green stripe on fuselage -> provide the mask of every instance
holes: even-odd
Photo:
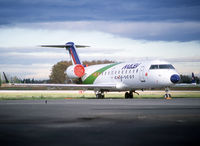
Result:
[[[83,82],[83,84],[93,84],[96,79],[101,73],[110,68],[120,63],[113,63],[115,64],[111,64],[104,67],[96,71],[86,78]]]

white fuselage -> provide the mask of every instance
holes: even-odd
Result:
[[[177,74],[178,74],[175,69],[164,68],[160,69],[151,69],[149,68],[153,65],[169,65],[171,64],[165,61],[156,60],[152,61],[148,61],[128,62],[124,63],[108,64],[96,65],[90,66],[85,68],[85,74],[82,78],[83,83],[86,84],[116,84],[116,89],[113,90],[119,90],[117,91],[130,90],[143,89],[154,88],[159,88],[168,87],[174,85],[171,81],[170,79],[172,75]]]

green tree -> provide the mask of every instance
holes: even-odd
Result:
[[[50,83],[66,83],[64,82],[68,79],[65,73],[66,70],[68,66],[72,65],[71,62],[72,61],[63,61],[59,62],[57,64],[53,65],[52,70],[50,76]]]
[[[192,82],[192,78],[190,76],[186,75],[180,75],[181,78],[180,83],[191,83]]]
[[[192,83],[192,77],[187,75],[180,75],[181,78],[180,83]],[[200,81],[199,77],[195,76],[195,80],[198,85],[200,82]]]
[[[13,76],[9,78],[12,78],[10,80],[12,81],[10,82],[17,83],[21,83],[21,78],[20,80],[17,76]]]
[[[196,76],[195,79],[196,79],[196,83],[199,84],[200,84],[200,80],[199,77]]]

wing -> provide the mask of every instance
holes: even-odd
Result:
[[[8,86],[13,87],[63,87],[68,90],[98,90],[102,89],[107,90],[111,90],[116,89],[116,84],[19,84],[11,83],[13,84],[8,84]]]

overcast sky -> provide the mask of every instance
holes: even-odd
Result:
[[[122,0],[30,0],[0,0],[0,72],[4,71],[11,75],[16,75],[22,78],[27,78],[48,79],[52,65],[62,60],[69,60],[69,56],[64,49],[44,48],[37,47],[38,45],[47,44],[63,44],[72,41],[78,44],[92,46],[89,48],[77,49],[82,60],[107,59],[117,61],[132,61],[144,59],[161,59],[169,61],[174,65],[179,73],[184,74],[190,74],[194,71],[196,75],[200,76],[200,1],[198,0]]]

